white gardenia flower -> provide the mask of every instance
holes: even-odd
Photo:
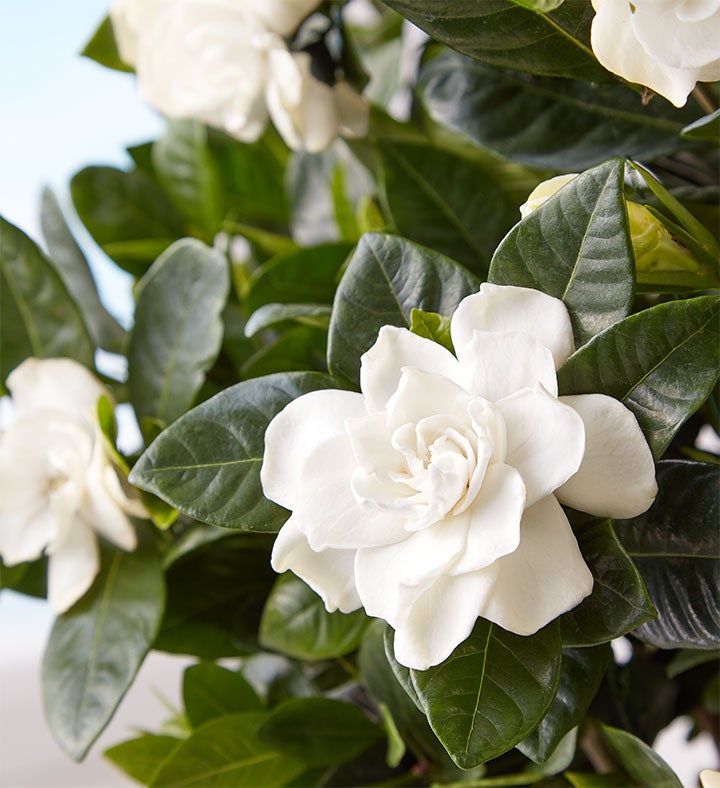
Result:
[[[632,517],[648,509],[656,494],[653,457],[633,414],[615,399],[599,394],[557,397],[556,370],[575,349],[568,310],[560,300],[531,289],[483,284],[479,292],[463,300],[452,317],[451,332],[457,357],[438,344],[400,328],[385,326],[361,363],[361,393],[324,389],[297,398],[274,418],[267,429],[261,479],[266,497],[293,511],[275,542],[271,563],[276,571],[292,570],[322,596],[328,610],[352,611],[362,606],[369,615],[384,619],[395,628],[395,657],[408,668],[425,669],[444,660],[469,635],[479,615],[521,635],[530,635],[589,595],[594,583],[560,503],[603,517]]]
[[[577,177],[577,172],[553,177],[544,181],[537,185],[529,195],[525,203],[519,207],[522,219],[526,217],[551,197],[565,185]]]
[[[7,566],[38,559],[45,552],[48,556],[48,599],[53,610],[58,613],[66,611],[89,589],[99,569],[98,534],[125,550],[134,550],[137,537],[128,516],[147,517],[147,513],[140,501],[130,497],[123,488],[100,430],[95,413],[98,398],[109,393],[85,367],[70,359],[36,359],[30,358],[15,369],[7,379],[7,387],[12,395],[15,418],[0,438],[0,555]]]
[[[316,151],[326,148],[339,133],[355,137],[366,132],[368,117],[368,102],[342,81],[331,87],[311,76],[309,54],[289,52],[283,37],[290,35],[318,4],[318,0],[129,0],[116,0],[110,12],[121,58],[135,66],[141,95],[169,118],[194,118],[225,131],[243,142],[257,141],[267,125],[268,110],[289,148]]]
[[[592,21],[591,44],[596,57],[605,68],[629,81],[643,85],[666,98],[678,107],[683,106],[698,81],[706,82],[720,80],[720,0],[592,0],[596,15]]]

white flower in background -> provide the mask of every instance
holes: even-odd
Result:
[[[223,130],[243,142],[257,141],[266,127],[269,109],[274,123],[290,148],[316,151],[326,147],[340,133],[355,137],[366,132],[368,112],[367,102],[342,81],[332,87],[316,79],[310,72],[310,56],[305,53],[290,53],[282,37],[291,34],[308,14],[319,4],[318,0],[132,0],[117,0],[110,12],[121,57],[135,67],[142,96],[169,118],[194,118]]]
[[[592,0],[596,15],[592,21],[591,44],[596,57],[605,68],[629,81],[643,85],[666,98],[677,107],[683,106],[698,81],[710,82],[720,79],[720,0]]]
[[[422,670],[443,660],[469,635],[479,615],[517,634],[530,635],[583,600],[594,583],[560,503],[600,516],[629,518],[646,510],[656,495],[653,458],[634,415],[617,400],[598,394],[557,398],[556,370],[574,350],[570,318],[562,301],[531,289],[483,284],[479,293],[462,300],[452,319],[451,332],[457,357],[438,344],[399,328],[384,326],[374,346],[361,358],[361,393],[323,389],[292,401],[268,426],[261,478],[265,495],[293,512],[276,539],[271,562],[278,573],[290,569],[322,596],[328,610],[352,611],[362,606],[369,615],[382,618],[395,627],[395,657],[406,666]]]
[[[525,203],[519,207],[522,219],[526,217],[568,183],[577,177],[577,172],[553,177],[538,184],[529,195]]]
[[[89,588],[99,569],[97,534],[126,550],[134,550],[137,537],[128,516],[147,517],[141,502],[129,497],[123,488],[98,425],[95,413],[98,399],[109,392],[83,366],[69,359],[28,359],[13,371],[7,380],[7,388],[11,392],[15,418],[0,438],[0,555],[7,566],[38,559],[45,552],[48,556],[48,599],[54,611],[60,613],[71,607]]]

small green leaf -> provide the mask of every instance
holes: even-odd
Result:
[[[383,737],[382,730],[370,721],[357,706],[328,698],[295,698],[282,703],[272,711],[258,730],[258,738],[275,749],[310,766],[325,766],[349,760],[367,749]]]
[[[316,328],[328,328],[331,310],[329,306],[322,304],[309,304],[305,303],[289,304],[272,303],[262,306],[252,314],[245,325],[244,333],[246,337],[252,337],[263,331],[272,328],[277,330],[285,327],[289,324],[296,323]]]
[[[697,666],[704,664],[708,662],[720,660],[720,650],[703,651],[691,649],[682,649],[676,654],[668,665],[666,671],[668,678],[673,678]]]
[[[240,673],[224,668],[209,662],[202,662],[186,669],[183,676],[183,701],[186,713],[191,726],[196,728],[208,721],[226,714],[261,711],[263,707],[261,700],[247,681]]]
[[[110,748],[103,753],[106,758],[132,778],[146,785],[151,784],[155,777],[182,740],[171,736],[143,733],[141,736],[121,743]]]
[[[219,717],[203,725],[176,748],[165,762],[150,784],[153,788],[161,786],[193,788],[256,788],[260,786],[282,786],[290,784],[305,769],[301,763],[265,745],[257,736],[256,732],[263,718],[260,714],[245,713]]]
[[[333,171],[331,182],[331,191],[333,202],[335,218],[342,240],[352,243],[356,242],[360,234],[352,203],[348,197],[345,181],[345,170],[337,164]]]
[[[639,739],[628,732],[599,723],[601,734],[612,755],[628,777],[632,779],[637,785],[658,788],[681,788],[682,784],[677,776],[652,748]]]
[[[459,264],[433,251],[396,236],[372,233],[364,235],[353,253],[337,291],[329,330],[328,363],[331,372],[355,382],[359,380],[360,357],[376,341],[379,330],[384,324],[410,328],[410,312],[414,308],[450,315],[464,297],[479,290],[478,279]]]
[[[682,131],[682,136],[695,140],[709,141],[717,143],[720,142],[720,108],[711,113],[687,125]]]
[[[42,694],[46,721],[58,744],[74,760],[80,761],[106,726],[131,683],[154,639],[163,612],[165,593],[159,558],[155,552],[145,548],[130,554],[116,549],[103,551],[101,570],[89,592],[75,605],[56,620],[47,645],[42,665]]]
[[[590,524],[578,530],[576,534],[583,557],[594,577],[593,592],[578,606],[561,617],[563,645],[583,647],[602,644],[612,639],[623,635],[644,623],[656,614],[640,574],[618,539],[609,520]]]
[[[211,243],[220,226],[222,215],[222,188],[216,164],[211,156],[205,126],[196,120],[170,120],[166,135],[153,145],[152,160],[160,182],[178,208],[190,222],[198,226],[207,242]]]
[[[81,313],[94,344],[112,352],[122,352],[125,336],[125,332],[102,304],[86,258],[72,235],[56,197],[50,189],[45,188],[42,195],[41,212],[41,222],[42,230],[49,252],[50,262],[58,273]]]
[[[79,310],[56,271],[34,242],[21,230],[0,217],[0,333],[2,340],[0,347],[0,384],[4,382],[10,372],[26,358],[33,356],[39,358],[70,357],[92,368],[94,349]]]
[[[130,336],[128,362],[130,397],[139,419],[156,418],[167,424],[174,421],[191,407],[205,379],[205,374],[216,358],[222,339],[221,313],[229,290],[228,264],[221,254],[192,239],[186,239],[176,243],[157,260],[138,284],[134,327]]]
[[[619,400],[634,413],[656,458],[661,456],[682,424],[707,399],[717,379],[717,355],[720,299],[715,296],[701,296],[694,298],[663,303],[633,315],[607,329],[573,354],[558,372],[558,383],[561,394],[603,393]]]
[[[556,10],[565,0],[510,0],[514,3],[529,10],[537,11],[545,13]]]
[[[531,287],[563,300],[570,313],[577,346],[581,345],[629,314],[634,294],[634,260],[625,205],[623,186],[624,163],[615,159],[594,168],[575,178],[512,229],[494,253],[488,280],[497,284]]]
[[[413,308],[410,315],[410,330],[417,335],[430,339],[447,348],[450,352],[454,352],[454,349],[450,332],[450,327],[451,321],[449,317],[435,313]]]
[[[563,648],[560,681],[557,693],[550,708],[538,727],[516,747],[525,755],[537,763],[543,763],[555,752],[563,738],[582,721],[598,690],[607,666],[612,662],[612,654],[608,644],[592,648]],[[568,767],[569,763],[561,767],[558,771]]]
[[[9,589],[22,594],[39,598],[47,598],[47,558],[43,557],[41,559],[31,562],[27,562],[7,567],[0,558],[0,590]]]
[[[720,476],[718,466],[713,464],[671,460],[659,463],[657,468],[658,495],[651,509],[636,518],[616,522],[616,527],[621,540],[643,576],[650,596],[658,611],[658,618],[645,624],[633,634],[639,638],[661,648],[686,648],[717,649],[720,645],[720,533],[717,527],[720,516],[717,493]]]
[[[266,603],[261,621],[259,637],[263,647],[281,652],[297,659],[316,660],[339,657],[356,649],[360,643],[370,621],[361,610],[348,614],[338,612],[328,613],[320,597],[301,580],[289,572],[278,579]]]
[[[105,17],[80,54],[108,68],[124,72],[133,72],[132,68],[122,60],[119,54],[110,17]]]
[[[512,634],[480,618],[469,638],[457,648],[445,662],[424,671],[411,670],[412,681],[432,728],[454,761],[462,768],[470,768],[500,755],[516,745],[538,725],[548,710],[557,691],[560,673],[561,653],[558,623],[554,621],[533,636],[525,637]]]

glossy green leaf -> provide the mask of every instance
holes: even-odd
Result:
[[[82,315],[92,341],[97,345],[112,352],[121,352],[125,336],[125,332],[100,301],[97,289],[86,258],[72,235],[56,197],[50,189],[45,188],[42,195],[41,212],[41,223],[43,235],[48,249],[50,261],[62,280]]]
[[[507,158],[530,166],[551,168],[566,172],[584,170],[615,156],[648,159],[674,151],[682,145],[679,135],[683,127],[697,112],[691,107],[679,110],[663,100],[643,105],[641,95],[628,86],[543,77],[528,78],[517,71],[503,71],[451,52],[445,52],[424,64],[419,78],[418,91],[422,106],[433,121],[458,133],[475,144],[494,151]]]
[[[329,614],[320,597],[301,580],[291,573],[286,573],[278,579],[266,603],[261,620],[259,638],[263,646],[298,659],[315,660],[339,657],[356,649],[361,641],[370,621],[361,609],[347,615],[338,611]]]
[[[517,205],[506,193],[490,169],[477,162],[433,146],[381,141],[379,147],[381,154],[383,192],[388,211],[401,235],[459,261],[481,277],[485,278],[492,253],[517,218]]]
[[[210,244],[220,227],[223,212],[222,201],[222,190],[219,172],[209,150],[206,127],[197,120],[170,120],[165,136],[153,144],[152,157],[154,168],[162,185],[175,204],[189,222],[198,227]]]
[[[132,72],[133,70],[130,66],[122,61],[119,54],[113,31],[112,23],[109,17],[105,17],[80,54],[108,68],[125,72]]]
[[[563,0],[512,0],[515,4],[528,9],[547,13],[556,9],[565,1]]]
[[[214,659],[237,656],[258,649],[257,635],[261,612],[276,576],[270,565],[271,541],[255,535],[233,535],[229,538],[216,540],[194,550],[177,559],[167,570],[167,602],[165,615],[154,648],[172,653],[190,654],[205,659]]]
[[[382,730],[370,721],[360,709],[352,704],[326,698],[295,698],[287,701],[275,708],[259,728],[258,738],[279,751],[310,766],[324,766],[346,761],[363,752],[382,737]]]
[[[36,561],[23,563],[11,566],[6,566],[0,557],[0,590],[6,589],[30,596],[42,598],[47,597],[47,559],[44,557]]]
[[[331,309],[328,305],[303,303],[287,304],[272,303],[262,306],[251,315],[245,326],[244,332],[246,337],[252,337],[259,333],[268,329],[278,329],[285,328],[290,324],[296,323],[317,328],[327,328],[329,322]]]
[[[185,712],[192,727],[196,728],[208,721],[226,714],[261,711],[263,707],[261,700],[247,681],[241,674],[210,662],[203,662],[187,668],[183,675],[182,695]]]
[[[250,279],[247,300],[247,308],[252,312],[269,303],[332,303],[340,276],[339,271],[353,248],[348,243],[323,245],[295,250],[277,255],[266,262],[255,271]]]
[[[594,587],[590,595],[578,606],[561,617],[563,644],[567,646],[589,646],[598,645],[625,634],[644,623],[654,616],[655,612],[640,574],[618,539],[609,520],[590,524],[578,530],[576,534],[583,557],[594,577]]]
[[[137,738],[125,741],[110,748],[103,753],[105,758],[132,778],[146,785],[151,784],[163,765],[182,740],[169,736],[144,733]]]
[[[717,356],[720,300],[715,296],[702,296],[694,298],[663,303],[630,316],[598,335],[574,354],[558,372],[558,383],[561,394],[604,393],[619,400],[634,413],[656,458],[661,456],[682,424],[707,399],[717,379]]]
[[[469,638],[457,648],[445,662],[424,671],[411,670],[412,682],[425,709],[430,725],[453,759],[462,768],[470,768],[500,755],[516,745],[538,725],[550,706],[557,690],[560,673],[561,653],[558,623],[553,622],[533,636],[525,637],[512,634],[489,622],[480,619]]]
[[[512,229],[495,252],[490,268],[489,281],[499,284],[531,287],[563,300],[570,313],[577,346],[582,345],[599,332],[611,326],[629,313],[634,295],[634,260],[624,200],[623,183],[624,164],[615,159],[590,170],[574,179]]]
[[[148,174],[139,170],[127,172],[113,167],[86,167],[72,177],[70,186],[73,203],[81,220],[96,242],[116,263],[136,276],[141,276],[157,256],[175,240],[184,235],[184,223],[181,216],[164,192]]]
[[[628,732],[599,723],[602,738],[615,760],[625,773],[629,777],[639,786],[652,786],[652,788],[681,788],[682,784],[677,776],[662,758],[649,746],[639,739]]]
[[[229,278],[227,262],[221,254],[192,239],[185,239],[174,244],[153,265],[139,283],[136,297],[135,324],[130,335],[128,362],[130,397],[139,419],[151,417],[170,424],[191,407],[220,348],[222,337],[221,313],[229,291]]]
[[[342,381],[320,373],[283,373],[240,383],[225,390],[183,416],[155,440],[138,461],[130,475],[131,483],[156,495],[192,517],[212,524],[249,531],[277,531],[288,516],[287,511],[266,499],[263,495],[259,477],[264,451],[264,435],[270,420],[293,399],[308,392],[326,388],[344,388]]]
[[[618,521],[616,527],[623,544],[637,565],[646,583],[650,597],[658,610],[658,617],[633,633],[639,638],[661,648],[688,648],[717,649],[720,645],[720,534],[718,527],[720,508],[718,503],[719,469],[715,464],[672,460],[659,463],[657,469],[658,495],[654,504],[646,513],[630,520]]]
[[[720,108],[712,113],[697,120],[687,125],[682,131],[683,137],[705,141],[720,142]]]
[[[569,77],[594,81],[606,81],[610,76],[598,63],[590,48],[590,26],[594,13],[590,3],[566,2],[550,13],[546,14],[531,10],[508,0],[485,0],[479,3],[462,0],[388,0],[387,4],[437,40],[462,53],[489,64],[543,75]]]
[[[387,626],[384,632],[384,646],[386,658],[397,681],[401,685],[408,697],[412,700],[416,707],[424,713],[425,709],[423,704],[419,697],[411,676],[410,669],[405,666],[400,664],[395,658],[394,651],[394,633],[391,627]]]
[[[250,356],[240,367],[240,375],[244,378],[255,378],[272,374],[296,371],[309,371],[326,372],[327,326],[322,328],[304,325],[295,325],[282,332]]]
[[[0,383],[4,382],[8,374],[26,358],[32,356],[39,358],[70,357],[92,368],[94,349],[79,311],[61,279],[37,245],[21,230],[0,217],[0,333],[2,340],[0,347]]]
[[[359,380],[360,356],[375,343],[380,328],[385,324],[410,328],[410,314],[413,307],[450,316],[462,298],[480,289],[476,277],[460,265],[438,253],[396,236],[372,233],[363,236],[352,255],[337,291],[329,330],[328,363],[331,372],[355,382]]]
[[[89,592],[66,613],[58,617],[51,632],[42,664],[42,693],[46,721],[60,747],[74,760],[82,760],[91,746],[110,720],[115,710],[131,683],[154,639],[163,611],[165,592],[159,558],[154,551],[144,548],[130,554],[116,549],[103,551],[101,570]]]
[[[607,666],[613,661],[610,647],[607,644],[593,648],[563,648],[560,681],[557,692],[550,708],[538,727],[516,747],[526,756],[537,763],[545,762],[555,751],[564,737],[581,722],[598,690]]]
[[[449,317],[437,313],[429,312],[413,308],[410,315],[410,330],[417,335],[430,339],[442,345],[452,352],[454,351],[450,330],[451,321]]]
[[[692,649],[681,649],[673,658],[667,667],[666,673],[669,678],[673,678],[693,668],[711,661],[720,661],[720,650],[703,651]]]
[[[283,786],[292,782],[304,769],[301,763],[265,745],[255,734],[263,716],[256,714],[247,713],[223,716],[206,723],[175,749],[153,780],[151,786],[211,788],[256,788],[260,786]]]

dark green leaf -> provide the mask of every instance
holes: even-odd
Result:
[[[424,712],[424,706],[417,693],[409,668],[397,662],[394,653],[394,634],[392,629],[388,626],[385,630],[384,635],[384,646],[386,658],[396,679],[417,708]]]
[[[532,10],[543,12],[549,12],[558,8],[565,0],[512,0],[515,4],[526,8]]]
[[[243,659],[242,664],[242,673],[251,684],[259,695],[264,699],[271,708],[292,697],[310,697],[318,694],[318,689],[307,675],[302,664],[278,654],[259,652]]]
[[[485,63],[543,75],[564,76],[593,81],[606,81],[610,76],[598,63],[590,47],[590,26],[594,13],[591,4],[576,2],[565,3],[551,13],[545,14],[523,8],[508,0],[484,0],[480,3],[463,0],[387,0],[389,5],[431,36],[456,50]]]
[[[388,210],[400,234],[414,241],[444,254],[464,264],[474,273],[485,278],[493,251],[516,220],[517,207],[486,167],[476,162],[432,146],[392,143],[380,142],[384,196]]]
[[[125,332],[117,322],[107,311],[99,299],[98,292],[86,258],[73,236],[66,222],[59,204],[52,191],[47,188],[42,193],[41,216],[42,231],[46,242],[51,263],[61,278],[83,317],[92,341],[97,345],[112,352],[121,352],[125,336]]]
[[[563,642],[567,646],[589,646],[598,645],[625,634],[654,616],[655,612],[640,574],[620,543],[609,520],[591,524],[579,530],[576,535],[583,557],[594,577],[593,591],[581,604],[561,617]]]
[[[310,766],[323,766],[339,763],[350,759],[367,749],[382,737],[382,730],[371,722],[357,706],[328,698],[296,698],[285,702],[276,708],[262,724],[258,732],[259,739],[276,749]]]
[[[264,435],[270,420],[292,400],[303,394],[320,389],[345,387],[340,380],[318,373],[283,373],[243,382],[229,388],[189,412],[161,434],[142,456],[131,472],[131,483],[156,495],[192,517],[209,523],[243,530],[276,532],[288,516],[286,511],[263,496],[259,475],[264,452]]]
[[[558,383],[561,394],[604,393],[619,400],[634,413],[656,458],[660,457],[681,425],[708,397],[717,378],[717,355],[720,299],[714,296],[701,297],[664,303],[630,316],[598,335],[574,354],[558,372]]]
[[[55,270],[33,241],[18,228],[0,217],[0,334],[2,338],[0,353],[0,383],[4,382],[8,374],[26,358],[32,356],[39,358],[66,357],[74,358],[89,367],[93,366],[94,349],[78,309]]]
[[[182,740],[169,736],[144,733],[137,738],[126,741],[112,747],[104,752],[104,756],[117,767],[134,779],[146,785],[151,784],[157,774],[172,753]]]
[[[479,280],[460,265],[438,253],[396,236],[372,233],[364,235],[353,253],[337,291],[329,331],[328,366],[333,373],[355,382],[359,380],[360,357],[376,341],[379,330],[384,324],[410,328],[410,312],[414,308],[450,315],[463,298],[479,289]]]
[[[554,752],[567,733],[581,722],[597,692],[608,664],[613,660],[610,647],[607,644],[593,648],[563,648],[560,681],[557,693],[549,710],[538,727],[518,745],[518,749],[529,758],[538,763],[546,761]]]
[[[717,526],[720,519],[718,496],[719,468],[714,464],[683,461],[665,461],[658,464],[657,477],[659,492],[654,504],[646,513],[630,520],[618,521],[616,525],[621,540],[637,565],[646,583],[650,597],[658,610],[658,617],[633,633],[639,638],[661,648],[688,648],[717,649],[720,645],[720,533]]]
[[[227,262],[220,253],[191,238],[173,244],[152,266],[138,285],[134,327],[131,333],[128,356],[130,397],[139,419],[151,417],[170,424],[191,407],[205,379],[205,374],[216,358],[222,339],[222,325],[220,317],[229,289],[229,278]]]
[[[257,634],[262,607],[276,577],[270,566],[270,541],[254,535],[235,536],[209,543],[176,560],[167,571],[167,606],[160,632],[154,644],[155,648],[172,653],[192,654],[204,659],[215,659],[240,655],[257,649]]]
[[[684,649],[679,651],[668,665],[666,670],[667,676],[671,679],[695,667],[706,663],[712,661],[720,660],[720,650],[702,651],[691,649]]]
[[[424,671],[411,670],[412,680],[432,728],[455,762],[462,768],[470,768],[500,755],[514,746],[536,728],[550,706],[557,690],[560,672],[561,653],[558,623],[553,622],[533,636],[525,637],[512,634],[489,622],[480,619],[469,638],[457,648],[445,662]]]
[[[247,307],[251,312],[268,303],[332,303],[339,277],[339,272],[353,247],[348,244],[330,244],[295,250],[277,255],[258,268],[250,279],[247,300]]]
[[[88,167],[77,173],[71,180],[71,194],[76,211],[93,238],[116,263],[136,276],[142,275],[155,258],[176,239],[184,235],[184,223],[180,215],[161,189],[144,171],[127,172],[109,167]]]
[[[133,70],[130,66],[122,61],[119,54],[113,31],[112,23],[109,17],[105,17],[96,31],[81,53],[85,57],[91,59],[104,66],[118,71],[129,72]]]
[[[511,230],[496,251],[491,264],[489,281],[537,289],[563,300],[569,310],[577,345],[582,345],[599,332],[611,326],[629,313],[634,293],[634,260],[624,200],[623,183],[624,164],[616,159],[596,167],[578,176]]]
[[[154,639],[163,611],[165,592],[159,558],[155,552],[145,548],[130,554],[115,549],[104,551],[101,570],[89,592],[66,613],[58,617],[52,629],[43,660],[42,673],[43,703],[47,724],[61,748],[74,760],[82,760],[98,736],[106,726],[131,683]]]
[[[636,785],[657,788],[681,788],[682,784],[670,767],[644,742],[626,731],[611,727],[600,723],[599,727],[604,741],[612,755],[628,777],[632,779]]]
[[[294,371],[309,371],[326,372],[327,327],[321,328],[302,325],[296,325],[289,328],[251,355],[240,367],[240,375],[244,378],[256,378],[261,376]]]
[[[198,226],[207,241],[211,243],[219,228],[222,217],[222,193],[219,173],[209,150],[206,127],[196,120],[171,120],[166,135],[153,145],[153,164],[160,181],[178,208],[192,224]]]
[[[208,788],[256,788],[260,786],[285,786],[304,770],[302,764],[287,756],[271,749],[258,739],[256,732],[262,719],[262,715],[246,713],[223,716],[207,723],[197,730],[174,751],[155,777],[150,786],[160,786]]]
[[[495,151],[505,157],[527,165],[567,171],[580,171],[613,157],[638,157],[646,160],[675,150],[683,144],[679,137],[684,124],[697,113],[693,107],[680,110],[663,101],[643,105],[641,95],[629,87],[621,85],[608,85],[548,77],[529,77],[525,74],[500,70],[454,53],[446,52],[424,64],[419,80],[419,94],[422,105],[433,121],[456,132],[478,145]]]
[[[44,557],[36,561],[23,563],[7,567],[0,558],[0,590],[7,589],[30,596],[42,598],[47,597],[47,559]]]
[[[265,648],[272,649],[298,659],[316,660],[339,657],[356,649],[361,642],[369,621],[362,610],[347,614],[339,612],[328,613],[320,597],[301,580],[289,572],[278,579],[266,603],[261,621],[259,639]]]
[[[331,309],[328,305],[303,303],[288,304],[272,303],[259,308],[249,317],[244,330],[245,336],[252,337],[261,332],[271,328],[278,329],[285,328],[290,324],[297,323],[301,325],[318,328],[328,328]]]
[[[430,339],[442,345],[454,353],[454,349],[450,332],[450,318],[440,314],[413,308],[411,312],[410,330],[417,335]]]
[[[706,141],[720,142],[720,108],[712,113],[697,120],[686,126],[681,132],[684,137]]]
[[[185,670],[183,677],[183,702],[190,725],[195,728],[212,719],[226,714],[262,711],[263,704],[251,686],[241,674],[209,662],[205,662],[192,666]]]
[[[352,203],[348,196],[345,181],[345,170],[337,164],[332,174],[331,185],[331,191],[334,209],[335,220],[342,240],[352,243],[356,242],[360,234]]]

